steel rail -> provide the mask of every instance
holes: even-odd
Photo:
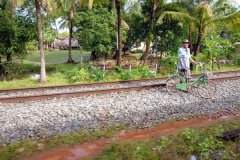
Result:
[[[61,85],[52,86],[38,87],[21,88],[11,89],[6,89],[0,90],[0,93],[20,92],[33,91],[44,90],[49,89],[47,90],[62,89],[73,87],[85,87],[90,86],[92,87],[97,86],[110,85],[125,84],[139,82],[155,81],[160,80],[165,80],[170,77],[160,77],[162,78],[157,78],[139,79],[135,80],[119,81],[104,82],[86,83],[79,84]],[[240,72],[240,70],[234,70],[230,71],[225,71],[215,72],[212,74],[218,74],[233,73]],[[197,76],[201,74],[199,74],[194,74],[191,76]]]
[[[164,83],[161,83],[157,84],[145,85],[130,87],[114,88],[110,89],[94,90],[85,91],[71,92],[60,93],[48,94],[37,95],[23,96],[8,97],[0,98],[0,103],[13,103],[29,101],[33,101],[46,99],[61,98],[66,98],[83,96],[90,95],[99,95],[112,93],[117,92],[118,92],[137,91],[145,89],[149,89],[155,87],[163,87],[167,85]],[[227,80],[236,79],[240,79],[240,76],[231,76],[227,77],[224,77],[214,78],[210,80],[216,81]]]

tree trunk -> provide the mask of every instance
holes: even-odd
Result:
[[[203,35],[201,31],[199,31],[198,39],[197,42],[196,46],[196,50],[194,54],[196,56],[199,52],[200,54],[201,45],[203,37]]]
[[[96,60],[97,59],[97,55],[95,50],[92,50],[90,58],[90,60]]]
[[[147,62],[150,50],[150,42],[149,39],[146,43],[146,50],[144,58],[143,66],[145,66]]]
[[[70,20],[69,35],[69,48],[68,53],[69,51],[68,56],[68,61],[66,62],[70,63],[73,63],[74,62],[72,58],[72,45],[73,31],[73,15],[74,13],[73,6],[70,11]]]
[[[193,51],[193,46],[192,37],[192,33],[191,26],[189,26],[189,37],[190,45],[189,43],[190,51],[191,55]]]
[[[1,80],[4,74],[4,70],[1,57],[0,58],[0,80]]]
[[[214,60],[212,56],[212,72],[214,69]]]
[[[220,64],[218,59],[217,61],[216,59],[217,66],[219,71],[220,70],[221,70]]]
[[[131,43],[132,37],[132,33],[131,28],[128,32],[127,36],[128,36],[124,45],[123,51],[124,49],[124,55],[126,55],[129,50]]]
[[[35,3],[37,15],[37,19],[38,35],[38,42],[40,51],[41,65],[40,80],[40,82],[46,82],[47,80],[45,66],[45,57],[43,45],[43,39],[42,24],[41,9],[39,0],[35,0]]]
[[[143,66],[145,66],[148,59],[150,48],[151,42],[152,38],[151,40],[151,35],[153,31],[154,20],[155,14],[155,8],[156,10],[155,6],[156,8],[155,3],[155,1],[151,1],[151,7],[150,16],[150,20],[149,24],[150,22],[149,28],[147,40],[146,45],[146,52],[144,58]]]
[[[6,55],[6,59],[7,63],[11,63],[12,62],[11,53],[10,51],[7,51]]]
[[[117,18],[117,29],[118,39],[117,54],[117,66],[121,66],[121,57],[122,45],[121,38],[122,40],[121,35],[121,17],[120,4],[120,0],[116,0],[115,2],[116,2],[115,6],[116,4]]]

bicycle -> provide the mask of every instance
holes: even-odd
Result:
[[[210,98],[216,93],[216,84],[208,78],[210,78],[210,73],[207,72],[205,63],[200,63],[200,67],[204,70],[204,72],[194,80],[192,82],[188,82],[188,80],[186,77],[186,73],[183,75],[182,76],[179,72],[177,75],[175,74],[169,77],[166,82],[166,87],[167,91],[171,94],[176,94],[179,92],[177,91],[191,92],[193,88],[197,88],[198,94],[203,98],[209,99]]]

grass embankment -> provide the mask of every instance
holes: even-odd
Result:
[[[218,136],[221,136],[224,131],[230,131],[237,128],[240,128],[240,119],[222,122],[206,127],[194,129],[186,129],[179,133],[173,134],[167,136],[156,138],[149,139],[144,141],[137,141],[119,142],[111,143],[109,147],[98,156],[92,159],[99,160],[117,160],[115,159],[123,160],[127,159],[128,160],[185,160],[190,159],[191,155],[194,155],[198,159],[224,159],[239,160],[240,156],[240,139],[233,141],[224,141],[218,138]]]
[[[46,138],[44,138],[44,134],[42,139],[38,140],[28,140],[16,142],[9,145],[4,146],[0,144],[0,160],[12,160],[19,159],[33,155],[35,153],[43,151],[47,151],[47,150],[62,146],[71,146],[75,144],[81,144],[86,142],[95,140],[101,138],[106,138],[111,137],[115,134],[124,129],[124,125],[121,125],[117,127],[115,126],[111,126],[105,129],[98,129],[94,131],[90,132],[89,132],[82,130],[77,131],[72,133],[66,134],[57,135],[52,137]]]

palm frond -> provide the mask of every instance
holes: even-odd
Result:
[[[169,11],[163,11],[158,20],[158,23],[162,23],[164,18],[167,18],[171,20],[177,20],[183,22],[183,21],[192,22],[196,21],[196,19],[188,14],[186,13],[179,12]]]
[[[122,28],[128,30],[130,29],[129,24],[128,26],[127,22],[122,19],[121,22]]]
[[[235,30],[240,30],[240,11],[238,12],[237,12],[233,14],[219,18],[219,17],[214,18],[214,19],[209,22],[209,25],[214,24],[218,25],[222,25],[227,26]]]
[[[195,11],[194,12],[194,16],[199,19],[203,21],[210,21],[208,20],[212,19],[213,15],[212,9],[210,5],[206,2],[201,4],[200,4],[197,6]]]
[[[210,5],[214,8],[218,8],[222,6],[226,3],[228,3],[228,1],[226,0],[217,0],[215,1]]]

